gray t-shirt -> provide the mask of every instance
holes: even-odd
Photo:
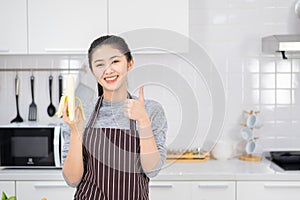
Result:
[[[155,168],[150,172],[146,172],[147,177],[152,177],[156,176],[163,165],[166,159],[166,149],[165,145],[167,128],[167,122],[162,106],[158,102],[151,100],[145,100],[145,108],[148,114],[151,121],[151,125],[154,136],[158,149],[160,153],[161,159]],[[123,111],[124,101],[118,102],[110,102],[103,100],[102,105],[98,114],[97,119],[94,125],[95,128],[107,128],[130,129],[130,120],[125,116]],[[62,131],[64,139],[64,143],[62,152],[63,162],[67,155],[69,147],[70,141],[70,128],[64,123],[62,126]],[[83,104],[83,109],[86,116],[85,125],[86,126],[93,111],[97,102],[98,98],[95,98],[91,103],[87,104]],[[66,180],[69,185],[75,186],[71,184]],[[135,96],[133,99],[137,99]]]

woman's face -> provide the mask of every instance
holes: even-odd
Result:
[[[124,55],[117,49],[109,45],[103,45],[95,49],[91,57],[92,70],[99,84],[103,87],[104,91],[116,91],[122,88],[126,88],[126,78],[128,71],[133,67],[133,61],[128,63],[125,55]]]

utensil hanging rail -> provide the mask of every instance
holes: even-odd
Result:
[[[82,71],[86,72],[86,68],[85,67],[83,68],[0,68],[0,72],[3,71],[31,71],[29,72],[34,71]]]

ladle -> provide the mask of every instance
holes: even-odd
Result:
[[[47,109],[47,112],[50,117],[54,116],[55,112],[56,112],[56,108],[55,107],[52,103],[52,85],[53,77],[51,74],[49,77],[49,92],[50,100],[50,104]]]

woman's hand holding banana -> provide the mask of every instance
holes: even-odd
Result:
[[[74,77],[70,75],[67,80],[67,85],[65,94],[61,97],[57,113],[55,114],[59,117],[63,117],[64,121],[69,125],[71,129],[75,131],[79,134],[82,134],[84,129],[84,124],[85,116],[83,111],[82,104],[81,100],[77,97],[75,97],[75,84]],[[76,99],[79,103],[79,106],[75,104]]]

